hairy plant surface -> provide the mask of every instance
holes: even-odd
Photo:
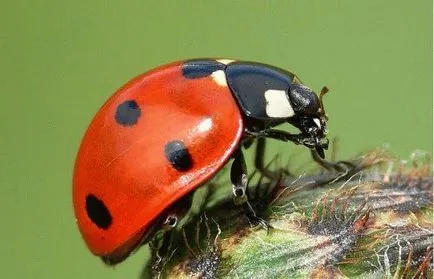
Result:
[[[199,219],[188,225],[168,256],[162,257],[153,253],[161,268],[153,271],[154,277],[167,278],[433,278],[433,184],[431,162],[418,165],[413,160],[413,166],[405,167],[382,154],[374,152],[357,161],[359,167],[344,177],[332,172],[323,172],[315,175],[281,176],[269,182],[262,179],[248,190],[250,199],[258,214],[271,225],[273,229],[267,229],[250,220],[242,209],[234,206],[230,195],[217,205],[211,203]]]

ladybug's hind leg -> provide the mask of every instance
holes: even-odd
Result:
[[[273,227],[267,222],[258,216],[248,200],[247,194],[248,180],[247,169],[245,161],[244,156],[240,148],[234,153],[234,160],[231,167],[230,179],[231,179],[233,194],[234,201],[236,205],[242,205],[245,207],[248,218],[251,220],[265,228],[269,229]]]
[[[140,279],[153,278],[160,278],[164,267],[170,260],[176,250],[175,243],[177,243],[177,235],[174,229],[179,222],[178,215],[174,212],[168,212],[165,217],[158,222],[158,228],[163,228],[155,233],[155,234],[149,242],[149,246],[151,253],[151,260],[146,263],[143,267],[140,274]]]
[[[167,213],[160,224],[161,229],[149,243],[151,249],[153,261],[142,269],[141,275],[140,279],[149,278],[160,278],[165,265],[171,258],[176,251],[176,244],[180,242],[181,237],[183,236],[184,228],[189,224],[197,219],[203,212],[210,193],[209,184],[205,184],[194,191],[191,200],[187,199],[182,200],[173,205],[171,209]],[[191,205],[186,213],[187,204]]]

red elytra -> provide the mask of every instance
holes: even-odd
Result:
[[[135,78],[120,89],[102,106],[92,121],[82,141],[76,160],[73,181],[73,197],[74,209],[79,229],[88,247],[93,254],[100,256],[128,252],[141,241],[142,236],[158,217],[175,202],[211,178],[217,171],[223,167],[239,144],[242,136],[243,122],[239,109],[228,86],[211,76],[195,79],[187,79],[182,72],[182,62],[177,62],[153,70]],[[181,170],[175,169],[165,156],[165,147],[170,142],[181,142],[187,147],[193,163]],[[123,113],[125,119],[115,119],[121,109],[128,109],[128,113]]]

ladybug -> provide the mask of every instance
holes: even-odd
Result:
[[[242,148],[254,139],[259,139],[255,165],[259,170],[266,172],[262,162],[266,137],[301,144],[310,148],[316,159],[324,163],[324,151],[328,145],[326,124],[327,120],[322,103],[322,96],[328,90],[324,89],[319,97],[294,74],[279,68],[260,63],[212,59],[194,59],[169,64],[135,77],[110,97],[93,118],[82,140],[76,160],[73,178],[73,204],[78,227],[90,251],[108,264],[114,264],[123,260],[135,249],[146,241],[158,226],[175,227],[177,220],[169,209],[177,202],[211,179],[229,160],[233,159],[230,176],[235,200],[248,205],[246,196],[247,174]],[[300,134],[293,134],[272,128],[283,123],[289,123],[300,130]]]

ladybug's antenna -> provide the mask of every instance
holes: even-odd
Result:
[[[319,98],[320,100],[320,107],[326,121],[328,120],[328,116],[326,115],[324,107],[323,100],[324,94],[325,96],[328,91],[329,93],[329,90],[325,85],[321,90]]]

